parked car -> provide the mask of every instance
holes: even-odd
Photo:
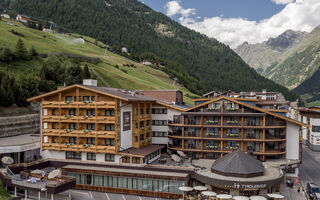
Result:
[[[308,197],[308,199],[313,200],[314,200],[314,198],[316,195],[316,193],[320,193],[320,189],[319,186],[314,183],[312,183],[308,182],[306,188],[306,193]]]

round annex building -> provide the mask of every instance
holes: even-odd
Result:
[[[272,162],[265,162],[263,163],[255,158],[239,150],[237,150],[216,160],[209,160],[196,163],[199,168],[194,172],[194,179],[205,185],[218,193],[224,193],[236,196],[241,195],[248,196],[257,195],[266,196],[267,193],[271,193],[279,190],[280,184],[283,180],[283,175],[282,171],[277,164],[273,164]]]

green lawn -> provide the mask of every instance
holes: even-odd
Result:
[[[0,180],[0,200],[7,200],[11,197],[10,196],[6,191],[2,182]]]
[[[94,45],[95,40],[89,37],[82,36],[85,40],[90,41],[83,44],[75,43],[75,38],[80,37],[80,35],[76,34],[67,35],[63,34],[51,34],[28,28],[16,21],[9,21],[15,25],[10,25],[3,21],[0,21],[0,45],[3,43],[9,44],[13,51],[19,37],[9,31],[13,30],[24,35],[22,39],[28,50],[32,45],[39,53],[62,52],[71,53],[100,58],[103,61],[97,65],[89,64],[90,68],[95,68],[95,69],[111,87],[115,87],[127,89],[181,89],[186,95],[187,93],[193,96],[195,96],[179,84],[172,85],[173,81],[167,74],[161,71],[132,61],[126,58],[108,51],[108,56],[104,58],[105,49]],[[40,58],[32,61],[16,62],[9,64],[0,63],[0,71],[4,71],[16,77],[20,77],[28,75],[34,76],[38,74],[44,60],[45,59]],[[137,68],[124,67],[123,64],[133,64]],[[191,99],[185,96],[185,101],[190,104],[191,103]],[[119,69],[114,68],[115,65],[119,65]],[[127,73],[120,70],[121,69],[126,69]],[[104,45],[99,42],[100,47]]]

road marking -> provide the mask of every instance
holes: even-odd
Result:
[[[91,190],[89,193],[91,198],[93,199],[93,194],[92,196]]]
[[[107,193],[106,194],[107,200],[111,200],[110,199]]]
[[[123,199],[125,200],[127,199],[123,196],[125,195],[122,195]]]

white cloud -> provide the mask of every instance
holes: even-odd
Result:
[[[192,8],[185,9],[181,6],[180,5],[180,0],[172,0],[174,1],[169,1],[165,6],[165,8],[167,12],[166,14],[171,17],[175,15],[180,14],[183,18],[188,17],[195,14],[196,9]]]
[[[182,14],[182,10],[188,10],[181,7],[179,1],[170,1],[178,3],[174,5],[179,7],[178,11],[173,12],[174,10],[169,11],[167,6],[168,16],[173,16],[177,14],[181,14],[179,20],[181,24],[204,34],[210,37],[213,37],[226,44],[234,48],[246,41],[250,43],[257,43],[262,42],[271,37],[275,37],[289,29],[311,32],[320,22],[320,0],[297,0],[293,3],[287,4],[280,12],[269,18],[259,21],[252,21],[242,18],[224,18],[223,16],[219,16],[210,18],[204,18],[199,20],[190,15],[184,16]],[[193,8],[193,13],[196,11]]]
[[[270,0],[273,2],[279,5],[285,5],[293,2],[295,0]]]

